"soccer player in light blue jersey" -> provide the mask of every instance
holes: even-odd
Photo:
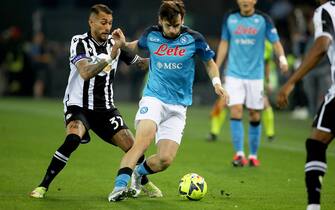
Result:
[[[286,72],[288,68],[287,60],[276,30],[269,16],[261,12],[255,10],[256,0],[237,0],[239,10],[228,13],[224,18],[223,22],[221,40],[219,44],[216,63],[219,68],[227,57],[227,65],[225,71],[225,88],[230,96],[230,100],[228,105],[230,109],[230,125],[235,155],[232,162],[234,166],[245,166],[248,161],[245,157],[244,148],[244,130],[242,121],[243,111],[243,105],[245,105],[249,112],[249,121],[250,121],[248,134],[249,144],[249,166],[259,166],[260,162],[257,156],[261,136],[260,113],[264,106],[264,56],[265,40],[267,39],[272,43],[275,53],[279,60],[279,64],[282,72]]]
[[[214,53],[210,48],[201,34],[183,25],[185,12],[183,1],[168,1],[162,1],[159,11],[159,24],[148,28],[138,40],[131,42],[125,42],[125,37],[120,29],[115,30],[112,36],[122,42],[122,49],[135,52],[139,49],[144,49],[150,52],[150,58],[149,75],[135,120],[136,128],[135,144],[126,154],[123,158],[115,182],[114,190],[108,196],[108,201],[117,201],[122,200],[132,193],[137,194],[137,189],[127,189],[127,185],[132,175],[134,179],[139,180],[141,176],[156,173],[167,169],[175,158],[182,136],[185,125],[187,107],[192,104],[192,89],[195,71],[194,56],[198,55],[205,65],[208,74],[214,86],[215,93],[221,97],[227,102],[228,98],[227,92],[223,89],[219,77],[219,71],[213,59]],[[135,168],[136,163],[150,145],[154,138],[156,139],[157,153],[151,156],[142,164]]]

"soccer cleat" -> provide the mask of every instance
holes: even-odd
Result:
[[[244,156],[241,156],[235,155],[233,159],[232,163],[234,167],[242,167],[246,165],[247,165],[248,161],[247,160]]]
[[[144,193],[146,193],[149,197],[153,198],[158,197],[163,197],[163,195],[160,189],[156,186],[150,181],[147,184],[143,185],[142,184],[142,189]]]
[[[270,143],[271,142],[275,140],[275,136],[273,134],[272,136],[268,136],[267,139]]]
[[[217,141],[217,137],[218,139],[217,135],[213,134],[214,133],[209,133],[207,137],[207,141],[210,142],[212,142]]]
[[[132,174],[131,178],[131,182],[130,186],[128,190],[128,196],[130,197],[137,198],[141,191],[141,182],[142,176],[139,175],[136,169],[136,167]]]
[[[30,194],[30,197],[37,198],[44,198],[45,196],[46,191],[47,193],[47,188],[43,187],[39,187],[35,188]]]
[[[260,161],[258,159],[254,158],[249,158],[249,166],[254,167],[258,167],[260,165]]]
[[[127,196],[128,192],[126,187],[121,187],[123,188],[114,188],[114,190],[109,194],[108,199],[109,202],[114,202],[124,200]]]
[[[310,204],[308,205],[306,210],[320,210],[320,204]]]

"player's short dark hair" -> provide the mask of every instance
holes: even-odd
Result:
[[[112,10],[107,6],[103,4],[96,4],[92,6],[90,10],[90,15],[94,14],[97,15],[101,12],[112,15]]]
[[[184,2],[181,0],[163,0],[160,7],[159,12],[159,17],[162,19],[169,20],[167,21],[172,21],[180,14],[182,18],[185,16],[185,9]]]

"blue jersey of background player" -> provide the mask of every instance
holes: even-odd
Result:
[[[143,96],[150,96],[155,97],[164,102],[170,104],[177,104],[187,106],[192,104],[192,89],[195,70],[194,55],[198,55],[202,60],[206,62],[210,60],[214,57],[214,53],[210,48],[201,34],[182,25],[180,35],[175,40],[164,36],[162,30],[162,26],[152,26],[146,30],[139,40],[138,47],[150,51],[150,65],[149,78],[144,90]]]
[[[222,28],[221,39],[229,42],[229,50],[228,63],[226,73],[227,76],[246,79],[264,79],[264,54],[265,44],[264,40],[267,39],[272,43],[279,41],[279,37],[276,29],[270,18],[265,14],[256,10],[254,14],[248,17],[241,14],[239,10],[237,10],[228,14],[224,17]]]

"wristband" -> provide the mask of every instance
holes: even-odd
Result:
[[[112,65],[113,59],[111,57],[104,60],[110,65],[111,63]]]
[[[217,84],[221,85],[221,81],[219,77],[214,77],[212,80],[212,85],[215,86]]]
[[[283,65],[288,65],[288,62],[285,56],[284,55],[280,55],[282,56],[279,56],[279,62]]]

